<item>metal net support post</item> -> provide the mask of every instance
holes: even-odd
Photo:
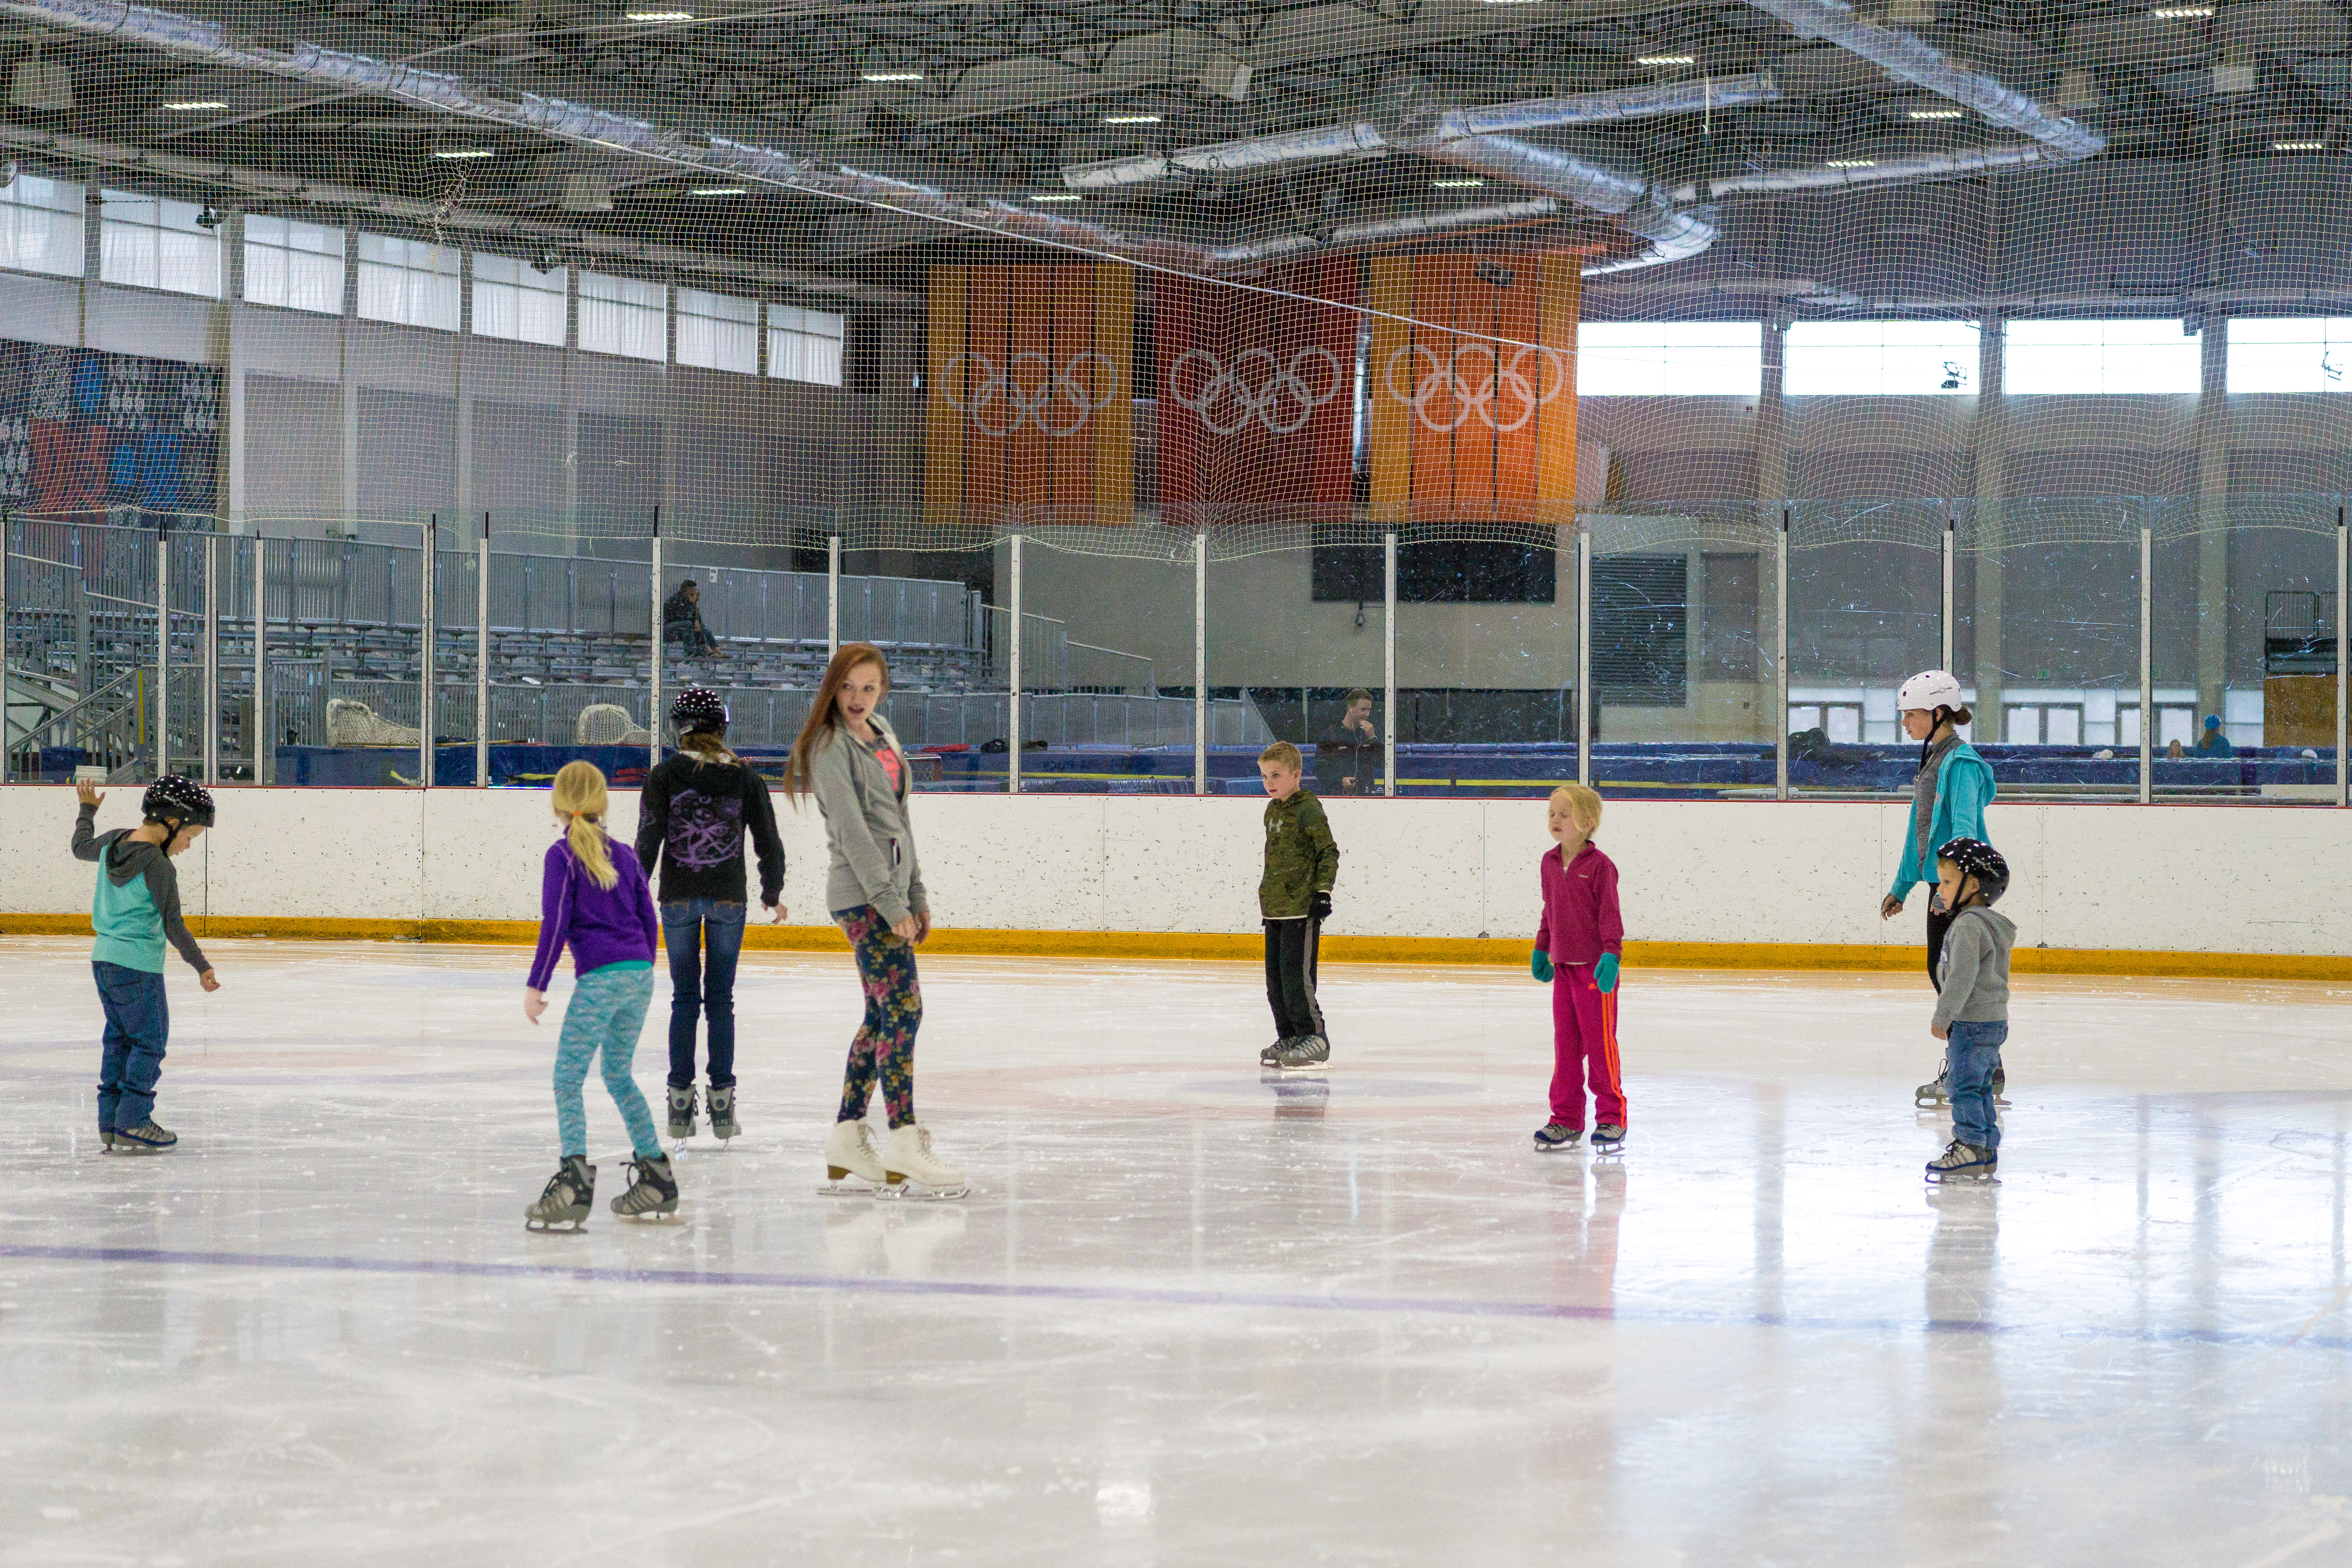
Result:
[[[0,508],[0,786],[12,781],[13,749],[5,733],[5,716],[8,710],[10,692],[7,664],[9,643],[7,632],[9,609],[8,584],[14,521],[5,508]]]
[[[1022,671],[1023,537],[1016,532],[1009,537],[1010,613],[1007,747],[1008,771],[1008,793],[1017,795],[1021,786],[1022,731],[1021,721]]]
[[[2347,600],[2352,600],[2352,533],[2347,533],[2345,507],[2338,505],[2336,535],[2336,568],[2335,684],[2336,803],[2340,808],[2352,805],[2352,771],[2347,771],[2347,731],[2352,730],[2352,708],[2347,708],[2347,692],[2352,690],[2352,672],[2347,672],[2347,641],[2352,639],[2347,631]]]
[[[269,741],[271,727],[268,700],[267,662],[266,542],[256,521],[250,535],[253,638],[253,691],[248,744],[253,782],[257,784],[274,783],[274,749]]]
[[[2137,800],[2144,805],[2152,803],[2155,717],[2153,705],[2152,633],[2153,588],[2152,580],[2152,525],[2145,514],[2139,532],[2138,584],[2139,637],[2138,663],[2139,743]]]
[[[1575,684],[1577,768],[1579,784],[1591,785],[1591,748],[1592,708],[1591,695],[1591,538],[1589,526],[1580,522],[1576,531],[1576,670]]]
[[[660,510],[656,504],[652,516],[652,535],[650,542],[650,617],[651,648],[648,723],[648,768],[658,764],[661,759],[662,680],[666,651],[663,644],[664,574]]]
[[[1783,509],[1776,539],[1775,632],[1775,706],[1773,717],[1776,767],[1775,800],[1785,801],[1790,798],[1790,758],[1788,727],[1789,696],[1788,653],[1789,546],[1791,517],[1789,509]]]
[[[1206,686],[1207,655],[1207,536],[1205,529],[1196,534],[1194,548],[1194,795],[1206,795],[1208,786],[1209,710]]]
[[[826,614],[828,669],[840,647],[839,624],[841,563],[842,551],[840,535],[836,532],[829,535],[827,541],[827,605]]]
[[[219,683],[218,645],[219,630],[217,533],[208,531],[204,535],[202,554],[204,574],[203,602],[203,642],[201,662],[202,710],[202,742],[204,781],[208,786],[220,784]]]
[[[1397,765],[1397,723],[1398,703],[1396,650],[1398,537],[1394,531],[1383,533],[1383,593],[1384,697],[1385,700],[1383,726],[1384,773],[1383,795],[1393,797],[1398,794]]]
[[[160,526],[156,532],[157,685],[153,708],[156,722],[156,773],[159,778],[170,773],[169,721],[170,637],[169,569],[169,533]]]
[[[475,687],[476,708],[475,787],[488,787],[489,781],[488,752],[490,715],[489,676],[492,651],[489,630],[490,583],[490,513],[484,511],[481,534],[477,544],[477,652]]]
[[[1952,673],[1956,654],[1957,616],[1956,612],[1957,519],[1948,519],[1941,542],[1941,669]]]
[[[436,683],[435,655],[436,631],[437,513],[431,514],[421,536],[420,595],[421,598],[420,633],[419,789],[429,789],[434,783],[436,716],[435,711]]]

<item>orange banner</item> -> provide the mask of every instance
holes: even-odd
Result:
[[[1367,418],[1371,517],[1383,522],[1490,521],[1567,524],[1574,521],[1577,435],[1575,361],[1581,260],[1578,256],[1488,255],[1378,258],[1367,263],[1365,302],[1372,310]]]
[[[1126,523],[1133,521],[1133,269],[1122,265],[938,267],[930,269],[926,390],[926,515],[933,522],[1030,526],[1044,523]]]

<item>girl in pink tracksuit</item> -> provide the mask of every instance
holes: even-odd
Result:
[[[1618,895],[1618,871],[1613,862],[1590,841],[1601,822],[1601,800],[1592,789],[1570,784],[1555,791],[1549,805],[1549,827],[1557,846],[1540,860],[1543,910],[1529,968],[1537,979],[1552,984],[1556,1052],[1549,1122],[1534,1135],[1537,1149],[1550,1152],[1572,1147],[1584,1137],[1586,1085],[1594,1099],[1593,1147],[1605,1153],[1622,1144],[1626,1117],[1617,1041],[1617,990],[1623,930]]]

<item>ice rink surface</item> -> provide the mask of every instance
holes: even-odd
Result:
[[[685,1147],[680,1223],[637,1227],[608,1214],[625,1141],[594,1077],[587,1088],[598,1209],[586,1236],[526,1235],[520,1216],[552,1169],[554,1025],[521,1022],[522,949],[218,942],[214,997],[173,961],[174,1033],[157,1114],[184,1142],[167,1157],[101,1157],[93,1131],[100,1017],[81,939],[10,939],[1,1020],[0,1562],[13,1563],[1621,1564],[2338,1563],[2352,1560],[2347,1252],[2347,993],[2318,985],[2019,978],[2001,1184],[1931,1190],[1919,1171],[1948,1134],[1910,1095],[1936,1066],[1924,977],[1628,973],[1622,1024],[1633,1131],[1622,1162],[1532,1152],[1549,1061],[1546,992],[1511,972],[1332,965],[1324,974],[1336,1058],[1328,1075],[1264,1082],[1254,1059],[1269,1029],[1256,966],[927,959],[917,1109],[976,1188],[961,1205],[824,1197],[818,1156],[859,999],[846,957],[747,954],[739,991],[743,1139]],[[649,1096],[662,1081],[666,976],[637,1061]]]

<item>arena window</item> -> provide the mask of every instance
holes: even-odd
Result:
[[[677,358],[678,363],[750,374],[758,373],[760,302],[699,290],[681,289],[677,294]]]
[[[1964,395],[1976,392],[1980,330],[1973,321],[1802,321],[1790,324],[1787,333],[1784,390],[1788,395]]]
[[[769,369],[770,376],[837,387],[843,385],[843,351],[846,321],[843,315],[789,305],[772,304],[768,307]]]
[[[194,204],[110,190],[102,192],[100,279],[104,282],[215,298],[220,294],[221,257],[216,216],[209,226],[199,222],[210,210]]]
[[[473,258],[473,300],[472,330],[476,335],[562,348],[567,341],[568,268],[553,268],[542,272],[527,261],[494,254],[476,253]]]
[[[364,233],[359,236],[358,315],[362,319],[455,331],[460,324],[460,251],[425,242]]]
[[[585,351],[662,363],[668,358],[667,285],[583,270],[580,279],[580,347]]]
[[[2014,321],[2008,323],[2005,392],[2018,395],[2054,395],[2196,394],[2200,389],[2200,343],[2196,337],[2184,335],[2179,319],[2149,320]]]
[[[1761,388],[1761,326],[1758,321],[1599,321],[1584,323],[1578,331],[1578,395],[1756,396]]]
[[[2352,364],[2352,317],[2300,317],[2296,318],[2235,318],[2228,325],[2227,390],[2231,393],[2327,393],[2352,390],[2344,376]]]
[[[0,188],[0,268],[76,277],[84,273],[84,188],[79,184],[21,174]]]
[[[342,229],[280,217],[253,215],[245,219],[243,295],[247,302],[339,316],[343,309],[346,242]]]

